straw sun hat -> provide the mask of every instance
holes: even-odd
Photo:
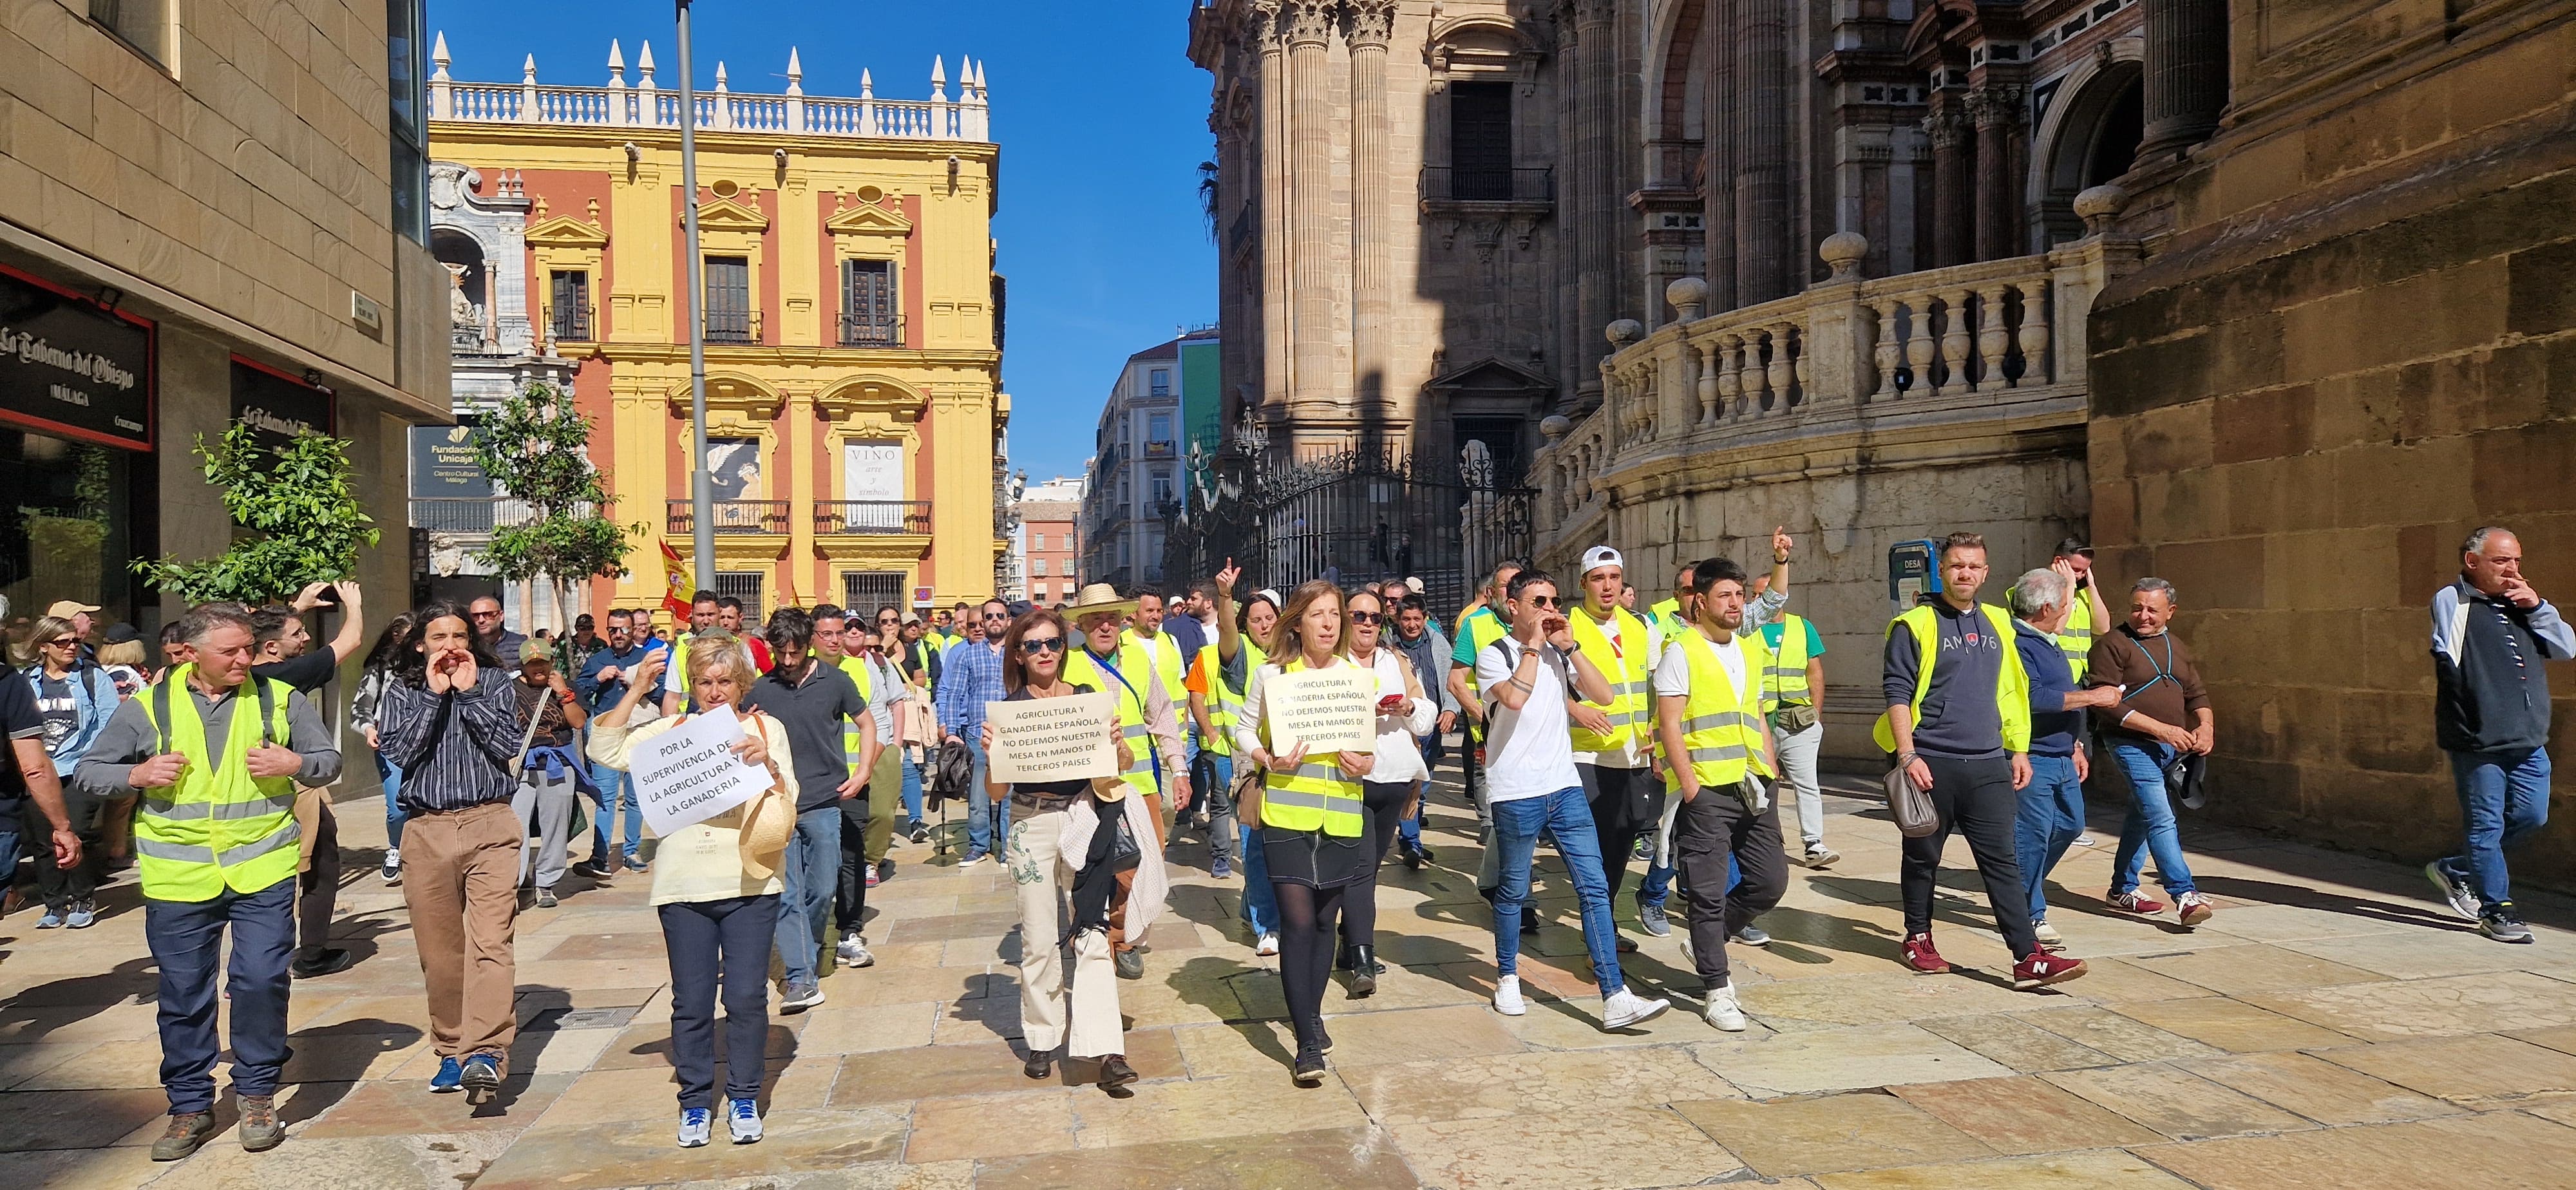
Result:
[[[1072,603],[1059,609],[1068,620],[1078,623],[1084,616],[1096,613],[1107,612],[1124,616],[1136,611],[1136,600],[1119,598],[1114,586],[1107,583],[1093,583],[1083,587]]]
[[[794,830],[797,818],[795,801],[773,764],[770,769],[773,780],[770,789],[756,795],[741,807],[738,841],[739,858],[744,871],[755,879],[766,880],[777,873],[783,861],[783,853]],[[745,717],[748,729],[759,730],[749,722],[757,718],[757,714]]]

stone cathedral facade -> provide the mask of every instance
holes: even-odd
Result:
[[[1961,528],[1987,534],[2000,587],[2067,535],[2095,542],[2115,606],[2144,574],[2182,585],[2181,629],[2201,650],[2219,721],[2220,816],[2422,857],[2457,830],[2417,622],[2468,528],[2491,519],[2518,526],[2547,593],[2576,583],[2575,407],[2565,401],[2576,313],[2565,279],[2576,254],[2576,2],[2525,0],[1206,0],[1192,12],[1190,53],[1212,76],[1228,414],[1260,425],[1271,451],[1312,458],[1359,446],[1439,467],[1481,441],[1507,480],[1533,488],[1532,553],[1551,566],[1607,540],[1651,591],[1685,558],[1751,554],[1774,524],[1803,536],[1799,608],[1827,635],[1827,754],[1868,765],[1878,636],[1892,608],[1889,548]],[[2369,629],[2366,642],[2331,643],[2321,621]]]

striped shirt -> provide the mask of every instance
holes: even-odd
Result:
[[[379,703],[377,717],[384,759],[404,773],[398,801],[410,813],[452,811],[490,802],[511,800],[517,784],[510,767],[518,753],[524,730],[506,673],[489,666],[481,668],[475,687],[460,692],[434,693],[399,678],[388,683]]]
[[[936,701],[938,723],[945,732],[970,740],[979,738],[986,716],[986,703],[1005,699],[1001,652],[997,644],[967,640],[949,647],[942,662]]]

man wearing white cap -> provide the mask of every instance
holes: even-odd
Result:
[[[1661,630],[1618,604],[1626,585],[1623,558],[1616,549],[1603,544],[1588,550],[1581,558],[1580,612],[1568,618],[1576,647],[1607,680],[1611,697],[1605,704],[1575,697],[1569,703],[1573,758],[1592,814],[1611,901],[1616,904],[1636,840],[1655,829],[1662,815],[1666,791],[1654,771],[1652,676],[1664,645]],[[1634,951],[1636,944],[1623,936],[1616,941],[1621,952]]]

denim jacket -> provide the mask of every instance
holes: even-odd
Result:
[[[79,665],[69,673],[67,681],[74,693],[78,712],[78,724],[74,732],[60,744],[48,751],[59,772],[68,773],[91,748],[120,702],[112,680],[96,665]],[[42,664],[25,666],[21,672],[40,693],[43,677]]]

